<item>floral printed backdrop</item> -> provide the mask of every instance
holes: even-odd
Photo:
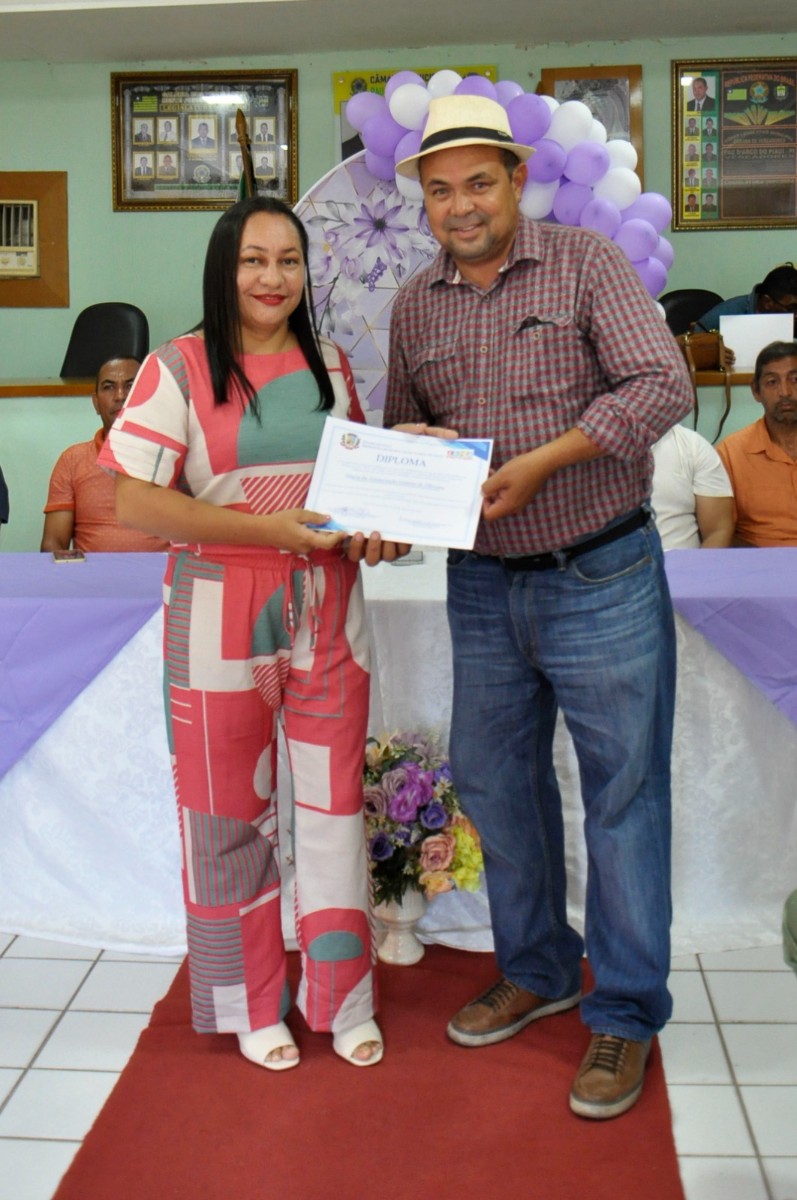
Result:
[[[310,266],[316,310],[322,332],[334,339],[349,356],[359,393],[369,423],[381,425],[385,399],[390,309],[399,286],[431,261],[437,251],[421,202],[401,196],[394,183],[376,179],[365,166],[365,151],[343,162],[316,183],[297,205],[295,210],[308,229],[310,240]]]

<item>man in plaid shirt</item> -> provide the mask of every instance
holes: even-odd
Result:
[[[455,662],[450,761],[462,801],[482,836],[499,980],[452,1018],[447,1034],[461,1046],[480,1047],[510,1038],[532,1021],[577,1006],[593,1036],[570,1093],[572,1111],[598,1120],[623,1114],[639,1098],[651,1039],[669,1019],[670,773],[675,663],[673,620],[658,535],[649,517],[653,443],[692,408],[689,379],[674,340],[630,264],[608,239],[583,229],[531,222],[518,209],[531,148],[515,143],[502,105],[478,96],[453,96],[432,100],[420,152],[398,164],[398,172],[421,181],[430,228],[443,249],[430,267],[401,288],[393,307],[385,425],[410,424],[494,439],[493,473],[484,486],[483,516],[473,552],[449,552],[448,609]],[[551,751],[558,707],[563,711],[579,759],[589,864],[584,941],[567,921],[563,818]],[[581,1000],[581,962],[585,943],[596,987]]]

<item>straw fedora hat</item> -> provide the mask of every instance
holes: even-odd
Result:
[[[408,178],[417,180],[419,176],[419,160],[428,154],[444,149],[470,145],[488,145],[511,151],[522,161],[526,161],[533,152],[532,147],[514,142],[506,111],[497,101],[477,95],[452,95],[431,99],[427,119],[419,152],[396,163],[396,172]]]

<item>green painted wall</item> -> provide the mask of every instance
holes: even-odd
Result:
[[[250,58],[187,62],[57,64],[0,62],[0,170],[59,170],[68,171],[70,309],[0,309],[0,374],[4,377],[57,376],[75,316],[84,307],[99,300],[124,299],[139,305],[148,315],[154,345],[193,324],[199,316],[200,279],[206,241],[217,213],[116,213],[112,212],[110,124],[110,72],[130,70],[295,67],[299,74],[299,188],[301,194],[336,163],[330,80],[333,70],[453,65],[465,62],[496,62],[500,78],[513,79],[533,91],[543,67],[641,63],[643,70],[646,189],[670,195],[670,61],[677,58],[794,55],[794,37],[704,38],[532,47],[500,45],[303,55],[265,60]],[[47,481],[52,463],[65,444],[90,436],[96,425],[90,400],[0,400],[0,459],[12,491],[12,522],[0,535],[0,550],[32,550],[38,547]],[[672,235],[676,256],[667,287],[708,286],[726,296],[746,291],[776,262],[797,258],[797,231],[690,232]],[[728,430],[753,420],[757,410],[739,394]],[[706,397],[705,431],[711,431],[716,397]]]

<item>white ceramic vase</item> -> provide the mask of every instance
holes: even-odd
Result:
[[[415,934],[415,927],[425,912],[427,904],[425,896],[414,889],[409,888],[405,892],[400,902],[386,901],[376,906],[375,915],[382,924],[385,931],[379,943],[377,953],[380,960],[384,962],[398,965],[411,965],[419,961],[424,955],[425,947]]]

